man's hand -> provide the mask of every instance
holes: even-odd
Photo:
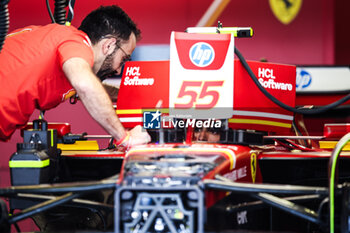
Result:
[[[146,144],[151,141],[151,138],[149,134],[145,131],[143,131],[141,126],[140,125],[136,125],[132,130],[128,131],[127,132],[126,136],[118,141],[117,141],[114,139],[113,143],[115,147],[116,147],[118,151],[122,151],[129,150],[132,146]]]
[[[133,128],[133,129],[129,131],[130,135],[129,142],[129,146],[139,145],[141,144],[145,144],[151,141],[151,138],[149,134],[145,131],[143,131],[141,126],[139,125],[138,125]]]

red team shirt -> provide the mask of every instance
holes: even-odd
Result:
[[[86,34],[71,26],[69,27],[56,24],[52,24],[45,26],[32,26],[17,30],[7,36],[3,48],[0,53],[0,140],[6,141],[14,133],[15,129],[26,124],[34,110],[34,109],[47,110],[55,107],[75,93],[70,83],[63,73],[62,66],[65,61],[73,57],[80,57],[84,59],[92,66],[94,61],[90,40]]]

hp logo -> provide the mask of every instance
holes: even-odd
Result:
[[[296,88],[299,89],[303,89],[308,87],[308,85],[309,87],[312,81],[312,78],[310,74],[306,71],[305,70],[301,70],[298,74],[296,80]]]
[[[215,57],[215,53],[213,48],[212,47],[212,46],[207,43],[202,42],[198,42],[192,46],[189,53],[190,59],[194,65],[198,66],[199,67],[205,67],[211,64],[213,61]]]

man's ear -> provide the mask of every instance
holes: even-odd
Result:
[[[107,38],[109,39],[105,40],[102,46],[103,53],[104,55],[108,55],[112,54],[115,48],[116,44],[116,39],[114,38]]]

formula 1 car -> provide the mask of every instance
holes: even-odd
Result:
[[[219,34],[203,34],[190,28],[187,33],[172,32],[170,61],[126,62],[117,103],[117,114],[126,128],[142,125],[153,138],[149,145],[131,147],[124,151],[109,142],[105,149],[100,149],[90,139],[97,136],[71,134],[69,124],[53,124],[39,119],[23,131],[23,140],[10,160],[12,187],[0,188],[0,196],[9,198],[9,209],[1,200],[0,232],[10,232],[10,225],[31,216],[42,231],[93,231],[178,233],[247,231],[252,232],[348,232],[350,228],[349,213],[349,152],[341,152],[350,138],[348,124],[325,124],[323,136],[308,136],[301,117],[310,109],[294,109],[296,66],[251,61],[247,62],[234,46],[234,36],[251,36],[251,30],[232,28],[225,30],[216,27]],[[325,108],[328,110],[347,101],[347,96],[340,101]],[[321,112],[324,108],[316,108],[315,112]],[[239,59],[234,61],[234,50]]]

